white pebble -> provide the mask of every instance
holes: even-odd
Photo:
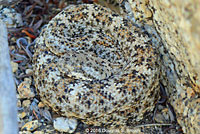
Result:
[[[75,119],[70,118],[72,119],[70,119],[62,117],[59,117],[55,119],[53,123],[55,129],[61,132],[65,132],[72,133],[74,132],[77,126],[77,120]]]
[[[13,73],[16,72],[18,69],[18,64],[12,61],[11,62],[12,71]]]
[[[33,72],[33,70],[31,69],[26,69],[26,74],[32,74]]]

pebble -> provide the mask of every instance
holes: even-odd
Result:
[[[59,117],[55,119],[53,123],[54,128],[58,131],[63,132],[73,133],[75,130],[77,126],[77,120],[73,119],[70,119],[62,117]]]
[[[13,8],[6,8],[8,7],[0,9],[0,20],[1,20],[5,23],[8,28],[15,28],[23,25],[22,17],[21,14],[17,13]]]
[[[39,102],[38,106],[39,108],[43,108],[44,106],[45,105],[41,102]]]
[[[15,50],[15,46],[13,45],[14,46],[9,46],[9,50],[11,51]],[[14,42],[16,42],[16,38],[15,37],[11,37],[10,40]],[[12,61],[11,60],[11,62],[12,62]]]
[[[28,78],[24,78],[24,81],[31,85],[32,79]]]
[[[25,100],[22,102],[22,106],[25,107],[29,107],[31,103],[31,101],[29,100]]]
[[[20,129],[22,130],[29,131],[33,131],[37,129],[40,125],[38,121],[39,120],[36,120],[28,122]]]
[[[26,74],[30,74],[29,75],[33,74],[33,70],[31,69],[26,69],[26,72],[25,70]]]
[[[154,118],[156,122],[160,123],[164,123],[165,120],[163,114],[161,113],[157,113]]]
[[[17,107],[21,107],[21,101],[19,100],[17,100]]]
[[[31,132],[27,131],[20,131],[19,134],[31,134]]]
[[[10,62],[11,64],[13,74],[14,73],[18,70],[18,64],[12,61]]]
[[[19,84],[17,91],[18,89],[19,97],[22,98],[31,98],[35,96],[35,94],[31,91],[30,86],[30,82],[25,81],[21,83],[20,82],[20,86]]]
[[[17,92],[16,96],[19,101],[20,97],[18,93]]]
[[[168,108],[167,108],[163,106],[159,105],[158,108],[157,113],[156,113],[154,118],[156,122],[161,123],[168,123],[172,121],[173,120],[170,120],[169,112]]]
[[[32,134],[44,134],[44,132],[40,131],[36,131]]]
[[[26,118],[27,113],[26,115],[26,112],[21,112],[23,113],[18,113],[18,118],[19,116],[22,120],[25,116]]]

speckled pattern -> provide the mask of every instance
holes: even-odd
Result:
[[[158,47],[159,52],[161,55],[161,62],[159,62],[161,70],[161,81],[165,87],[169,100],[168,98],[169,103],[173,106],[176,116],[178,122],[182,128],[183,132],[187,134],[195,134],[200,133],[200,68],[200,62],[199,57],[200,53],[200,16],[199,14],[200,10],[200,6],[199,1],[195,0],[178,0],[174,1],[170,0],[136,0],[128,0],[131,6],[133,14],[137,21],[142,22],[149,24],[153,23],[158,34],[161,37],[162,41]],[[152,17],[148,16],[152,13]]]
[[[158,86],[159,82],[159,69],[157,65],[158,59],[157,52],[153,45],[149,34],[132,24],[126,19],[108,9],[98,5],[81,5],[71,5],[52,19],[37,39],[35,51],[33,59],[34,67],[34,78],[36,88],[43,102],[51,107],[55,111],[63,116],[71,117],[75,117],[88,124],[97,125],[124,125],[129,117],[133,117],[133,122],[141,120],[145,112],[152,111],[158,98],[159,90]]]

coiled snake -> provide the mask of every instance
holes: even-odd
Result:
[[[146,31],[142,30],[133,24],[127,19],[102,6],[94,4],[85,4],[81,5],[73,5],[69,6],[50,21],[46,28],[42,32],[36,41],[36,46],[33,60],[34,66],[34,78],[36,88],[43,102],[53,108],[54,111],[64,116],[77,118],[88,124],[99,125],[112,125],[125,124],[128,118],[132,117],[134,121],[141,120],[144,113],[153,110],[154,104],[158,97],[159,90],[158,86],[159,82],[159,69],[157,65],[158,57],[156,50],[152,43],[150,36]]]

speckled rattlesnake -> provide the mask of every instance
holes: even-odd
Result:
[[[64,116],[77,118],[88,124],[99,125],[110,125],[125,124],[128,118],[132,117],[134,121],[142,119],[144,113],[153,110],[155,101],[158,96],[159,90],[158,86],[159,82],[159,69],[157,66],[157,53],[147,32],[142,32],[142,30],[133,25],[130,21],[122,17],[108,9],[95,4],[87,5],[73,5],[69,6],[50,21],[46,28],[42,32],[36,42],[36,47],[33,59],[35,75],[34,73],[35,85],[43,102],[53,108],[54,111]]]

